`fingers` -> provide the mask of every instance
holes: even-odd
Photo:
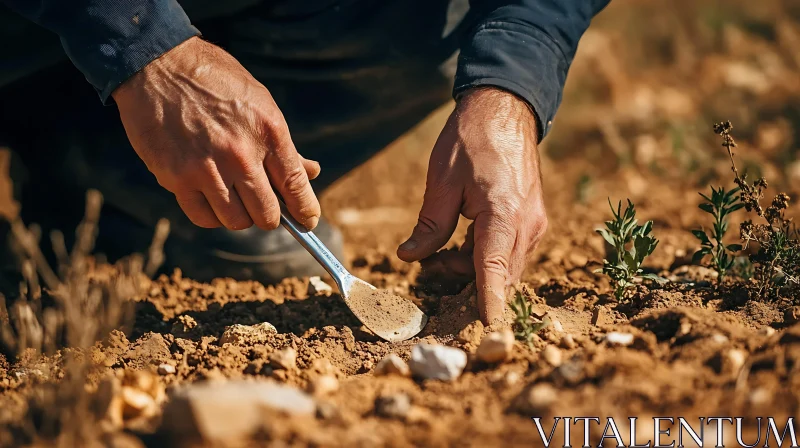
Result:
[[[253,225],[253,221],[233,185],[226,185],[219,174],[214,172],[215,176],[212,176],[211,181],[203,189],[203,193],[218,219],[225,227],[231,230],[241,230],[249,228]]]
[[[192,223],[200,227],[207,228],[214,228],[221,227],[222,224],[215,214],[202,192],[198,191],[192,191],[190,192],[176,194],[177,201],[183,211]]]
[[[307,159],[301,157],[302,164],[305,170],[309,180],[313,180],[317,178],[321,171],[321,167],[319,162]]]
[[[265,171],[263,169],[255,169],[252,173],[248,173],[242,180],[235,183],[234,187],[254,224],[260,228],[266,230],[272,230],[277,228],[280,224],[280,211],[277,199],[271,187]]]
[[[417,224],[414,228],[411,236],[399,246],[397,254],[400,259],[407,262],[412,262],[428,257],[445,245],[452,235],[458,222],[461,204],[461,190],[446,184],[440,180],[430,181],[430,175]]]
[[[510,280],[510,271],[517,233],[515,227],[510,221],[508,216],[494,211],[480,213],[476,218],[474,224],[474,249],[473,254],[478,292],[478,303],[481,320],[487,325],[492,323],[497,319],[502,319],[505,307],[505,289]]]
[[[320,205],[310,184],[307,172],[307,167],[314,169],[311,165],[315,163],[304,164],[303,159],[296,151],[287,134],[285,138],[288,142],[281,148],[268,152],[264,164],[273,185],[281,195],[291,215],[307,228],[312,229],[316,227],[321,213]]]

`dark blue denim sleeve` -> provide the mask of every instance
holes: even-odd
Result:
[[[199,34],[176,0],[0,0],[25,17],[58,34],[67,54],[74,64],[97,90],[103,102],[107,102],[112,92],[122,83],[150,62],[189,38]]]
[[[578,41],[588,27],[592,18],[608,4],[610,0],[471,0],[471,14],[475,14],[479,19],[462,46],[459,58],[454,91],[455,96],[469,88],[480,86],[495,86],[509,91],[526,100],[533,108],[537,117],[540,141],[550,128],[553,118],[560,103],[567,72],[576,52]]]

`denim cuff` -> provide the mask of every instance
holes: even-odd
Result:
[[[79,70],[83,72],[86,78],[95,88],[104,104],[111,102],[110,95],[117,87],[152,61],[188,39],[201,33],[190,22],[189,18],[175,0],[145,0],[141,1],[111,1],[99,2],[82,17],[86,22],[69,27],[71,32],[60,33],[62,42],[67,54]]]
[[[469,88],[484,86],[494,86],[510,92],[520,97],[530,104],[536,116],[539,142],[549,132],[555,114],[561,102],[563,89],[569,65],[564,54],[548,35],[534,27],[517,23],[501,22],[488,22],[477,28],[462,47],[459,56],[454,88],[454,98]]]

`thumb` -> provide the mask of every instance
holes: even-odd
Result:
[[[397,254],[400,259],[407,262],[412,262],[428,257],[445,245],[452,235],[456,227],[461,207],[461,193],[459,189],[444,185],[439,182],[427,186],[417,224],[414,228],[412,234],[398,249]]]
[[[487,212],[476,215],[474,231],[474,250],[473,255],[478,293],[478,302],[481,319],[488,326],[498,319],[502,319],[505,311],[506,287],[509,279],[512,253],[516,238],[516,232],[513,226],[494,212]]]

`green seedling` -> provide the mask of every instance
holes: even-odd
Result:
[[[698,229],[692,230],[693,235],[701,242],[701,248],[694,254],[692,262],[696,264],[702,261],[705,257],[710,256],[710,265],[718,274],[718,282],[722,283],[726,274],[733,269],[736,258],[736,253],[742,250],[742,244],[734,244],[724,245],[723,240],[727,231],[730,215],[734,212],[744,207],[738,195],[741,188],[737,187],[727,192],[722,186],[717,189],[711,186],[711,196],[699,193],[707,201],[700,204],[699,208],[713,216],[714,222],[710,234],[704,229]]]
[[[511,309],[515,314],[513,328],[516,339],[531,344],[535,335],[542,330],[551,324],[551,319],[547,316],[538,321],[534,318],[532,306],[521,292],[517,292],[515,298],[510,305]]]
[[[609,199],[609,203],[614,219],[605,222],[606,228],[596,230],[613,248],[614,252],[611,260],[603,259],[603,267],[594,272],[601,272],[611,278],[615,288],[614,293],[617,300],[622,300],[636,278],[653,280],[661,285],[667,280],[654,274],[643,274],[642,265],[647,256],[653,253],[658,243],[657,239],[651,235],[653,223],[649,221],[642,225],[638,225],[635,208],[632,202],[628,199],[626,209],[622,211],[620,202],[615,210]]]

